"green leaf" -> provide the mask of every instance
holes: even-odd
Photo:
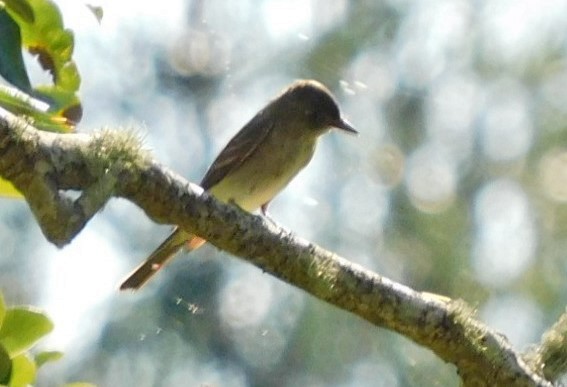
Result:
[[[58,351],[46,351],[40,352],[32,359],[27,351],[37,340],[52,330],[53,324],[44,314],[30,307],[15,307],[6,309],[2,295],[0,292],[0,386],[17,387],[28,387],[35,381],[38,368],[47,362],[59,360],[64,354]]]
[[[0,85],[0,100],[3,106],[9,107],[13,106],[13,113],[20,115],[26,115],[31,113],[34,111],[45,111],[49,108],[48,104],[35,98],[24,92],[15,88],[3,85]]]
[[[26,118],[32,125],[41,130],[57,132],[71,132],[74,126],[64,117],[60,115],[56,115],[47,112],[49,105],[44,102],[34,98],[23,92],[11,87],[0,85],[0,107],[4,108],[15,115]],[[78,101],[74,100],[77,105],[70,104],[69,109],[80,105]],[[0,115],[3,113],[0,110]]]
[[[4,347],[0,345],[0,385],[5,385],[9,382],[11,374],[12,366],[12,362],[7,352]]]
[[[8,309],[5,316],[4,322],[0,330],[0,343],[4,345],[9,354],[13,357],[29,349],[43,336],[52,331],[54,325],[47,316],[41,312],[30,307],[17,307]]]
[[[0,179],[0,196],[6,198],[18,199],[22,199],[23,195],[8,181],[1,178]]]
[[[6,8],[15,14],[16,14],[23,20],[28,23],[34,23],[35,18],[33,10],[29,4],[27,0],[2,0]]]
[[[9,387],[26,387],[30,385],[35,381],[36,375],[36,367],[34,362],[25,354],[21,354],[12,359],[12,369]]]
[[[71,94],[63,90],[43,86],[39,86],[36,90],[37,94],[42,95],[44,100],[48,101],[51,107],[49,110],[51,116],[55,115],[55,118],[63,119],[66,126],[65,132],[70,132],[74,127],[74,125],[80,121],[82,117],[82,107],[79,99],[76,94]]]
[[[77,123],[81,117],[79,100],[76,94],[80,85],[80,76],[72,57],[74,46],[74,36],[70,30],[64,28],[61,15],[57,6],[51,0],[27,0],[32,9],[35,16],[35,23],[27,23],[17,14],[8,9],[7,10],[20,27],[23,45],[30,53],[37,55],[37,59],[43,68],[52,75],[53,84],[35,88],[37,94],[50,103],[50,112],[60,117]]]
[[[62,358],[64,354],[62,353],[64,352],[56,351],[43,351],[39,353],[35,356],[36,367],[37,365],[38,369],[40,367],[46,363],[56,361]]]
[[[0,75],[8,82],[24,91],[29,92],[32,90],[30,82],[24,63],[22,52],[22,40],[19,27],[6,10],[0,8]]]

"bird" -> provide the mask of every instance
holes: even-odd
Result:
[[[312,160],[319,137],[334,128],[352,134],[358,134],[357,130],[341,115],[337,101],[327,87],[315,80],[297,80],[286,88],[255,115],[225,146],[208,169],[200,184],[203,189],[222,202],[233,204],[248,212],[252,212],[260,209],[262,214],[268,217],[268,207],[273,198],[286,187],[289,182]],[[120,285],[120,290],[138,290],[184,247],[188,251],[194,250],[206,243],[205,239],[177,227]]]

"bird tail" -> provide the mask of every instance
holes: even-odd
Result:
[[[173,258],[178,251],[185,245],[188,251],[194,250],[205,244],[205,240],[192,234],[189,234],[177,228],[160,246],[156,248],[148,258],[143,262],[124,280],[120,286],[120,290],[125,290],[129,289],[136,290],[140,288],[169,261]]]

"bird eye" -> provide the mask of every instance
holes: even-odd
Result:
[[[304,112],[305,117],[313,124],[317,124],[319,114],[318,114],[316,110],[309,109],[305,109]]]
[[[325,121],[326,121],[324,113],[315,109],[304,109],[304,114],[307,120],[314,129],[319,129],[324,126],[325,126]]]

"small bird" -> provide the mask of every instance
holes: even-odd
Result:
[[[334,127],[353,134],[358,133],[341,115],[335,98],[325,86],[315,80],[298,80],[293,83],[261,110],[231,139],[215,160],[206,173],[200,185],[217,199],[227,203],[233,203],[250,212],[259,209],[266,217],[269,203],[309,162],[314,154],[318,138]],[[133,271],[121,285],[119,289],[139,289],[180,250],[184,247],[189,251],[194,250],[203,245],[206,241],[198,236],[187,232],[177,227],[167,239],[140,265]]]

